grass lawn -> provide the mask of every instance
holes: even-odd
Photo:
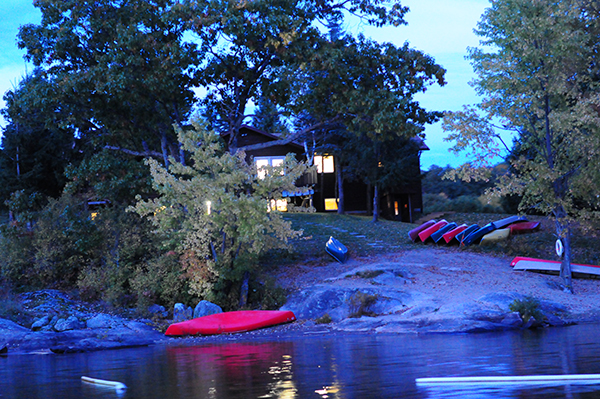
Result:
[[[334,236],[348,248],[351,256],[361,258],[388,253],[422,248],[426,245],[422,243],[413,243],[408,239],[407,232],[418,225],[384,220],[374,223],[371,217],[354,215],[340,215],[333,213],[325,213],[303,214],[285,214],[285,219],[291,221],[294,228],[303,231],[303,236],[292,243],[294,249],[293,253],[274,252],[263,258],[263,264],[283,264],[297,262],[320,264],[331,261],[324,248],[329,236]],[[459,248],[455,246],[439,246],[456,251],[470,251],[478,253],[501,254],[509,256],[526,256],[547,259],[558,259],[553,249],[556,238],[554,223],[547,218],[539,216],[528,216],[529,220],[541,222],[541,228],[539,232],[514,236],[503,242],[490,246],[480,247],[476,245],[465,248]],[[572,238],[573,261],[577,263],[600,264],[600,241],[597,228],[594,235],[584,235],[576,230]],[[512,215],[500,214],[448,213],[436,216],[436,220],[444,219],[451,222],[483,225]],[[425,244],[429,247],[434,247],[434,244]]]

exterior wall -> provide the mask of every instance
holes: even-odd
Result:
[[[415,176],[414,181],[409,185],[397,187],[381,193],[380,204],[380,214],[384,219],[413,223],[422,213],[422,194],[420,174],[420,164],[410,170]],[[372,200],[374,190],[364,183],[359,181],[345,181],[343,186],[344,190],[344,200],[345,212],[372,214]],[[313,197],[313,205],[318,212],[327,212],[325,205],[325,198],[338,198],[336,177],[336,173],[318,173],[317,178],[317,183]]]
[[[406,174],[415,176],[414,182],[405,186],[400,186],[382,193],[380,200],[380,213],[383,218],[405,222],[412,222],[417,219],[422,212],[422,193],[420,175],[420,165],[419,162],[408,170]],[[336,173],[315,173],[310,175],[305,175],[297,182],[299,186],[313,185],[315,192],[313,196],[313,205],[319,213],[328,211],[325,205],[327,199],[338,199]],[[368,213],[372,212],[372,205],[373,189],[368,187],[365,183],[358,181],[344,181],[344,202],[346,212]],[[297,160],[306,160],[303,147],[295,142],[282,146],[274,146],[247,152],[247,161],[252,162],[254,157],[261,157],[284,156],[289,153],[295,153]],[[278,137],[245,125],[241,130],[241,135],[238,139],[238,147],[262,143],[280,139]],[[429,149],[422,143],[421,151]]]

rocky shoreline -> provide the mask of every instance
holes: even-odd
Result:
[[[151,320],[106,313],[88,304],[72,299],[65,292],[46,290],[23,294],[19,298],[23,307],[33,319],[24,325],[0,318],[0,354],[39,354],[81,352],[161,344],[172,345],[187,345],[245,339],[276,339],[285,336],[337,333],[369,333],[390,334],[413,333],[467,333],[562,326],[600,320],[600,280],[575,280],[576,295],[563,293],[558,277],[524,272],[515,272],[507,266],[511,261],[504,257],[493,257],[457,251],[424,249],[366,259],[353,259],[345,264],[295,265],[279,270],[278,281],[291,292],[284,309],[293,311],[299,320],[295,323],[243,334],[213,337],[168,338],[161,332],[169,323],[220,311],[215,305],[203,301],[194,309],[178,304],[173,311],[174,319],[164,319],[170,312],[160,308],[154,309],[156,316]]]

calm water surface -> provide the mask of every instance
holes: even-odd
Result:
[[[600,384],[542,385],[496,385],[422,386],[415,383],[417,377],[600,373],[600,325],[584,325],[549,330],[467,335],[302,335],[271,341],[251,341],[187,347],[155,347],[66,355],[29,355],[0,357],[0,398],[548,398],[600,398]],[[124,394],[80,382],[81,375],[124,382],[128,387]]]

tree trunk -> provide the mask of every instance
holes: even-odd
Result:
[[[566,219],[566,213],[563,207],[559,206],[554,212],[556,220],[556,229],[557,235],[562,241],[564,249],[564,255],[560,270],[560,277],[562,278],[565,292],[574,293],[572,283],[571,256],[571,251],[570,240],[571,230],[570,223]]]
[[[338,194],[338,209],[337,213],[342,215],[345,211],[344,197],[343,182],[343,177],[341,165],[337,161],[335,166],[336,174],[336,179],[338,190],[337,188]]]
[[[163,158],[165,168],[168,168],[169,164],[168,155],[168,146],[167,137],[165,132],[162,132],[161,137],[161,147]]]
[[[367,184],[367,215],[371,216],[372,214],[373,197],[372,194],[373,190],[371,184],[369,184],[371,183]]]
[[[377,222],[379,217],[379,188],[377,184],[374,185],[373,204],[373,222]]]
[[[248,271],[245,271],[244,274],[242,283],[240,291],[240,296],[239,307],[240,309],[244,308],[247,304],[248,299],[249,283],[249,275],[250,275]]]

